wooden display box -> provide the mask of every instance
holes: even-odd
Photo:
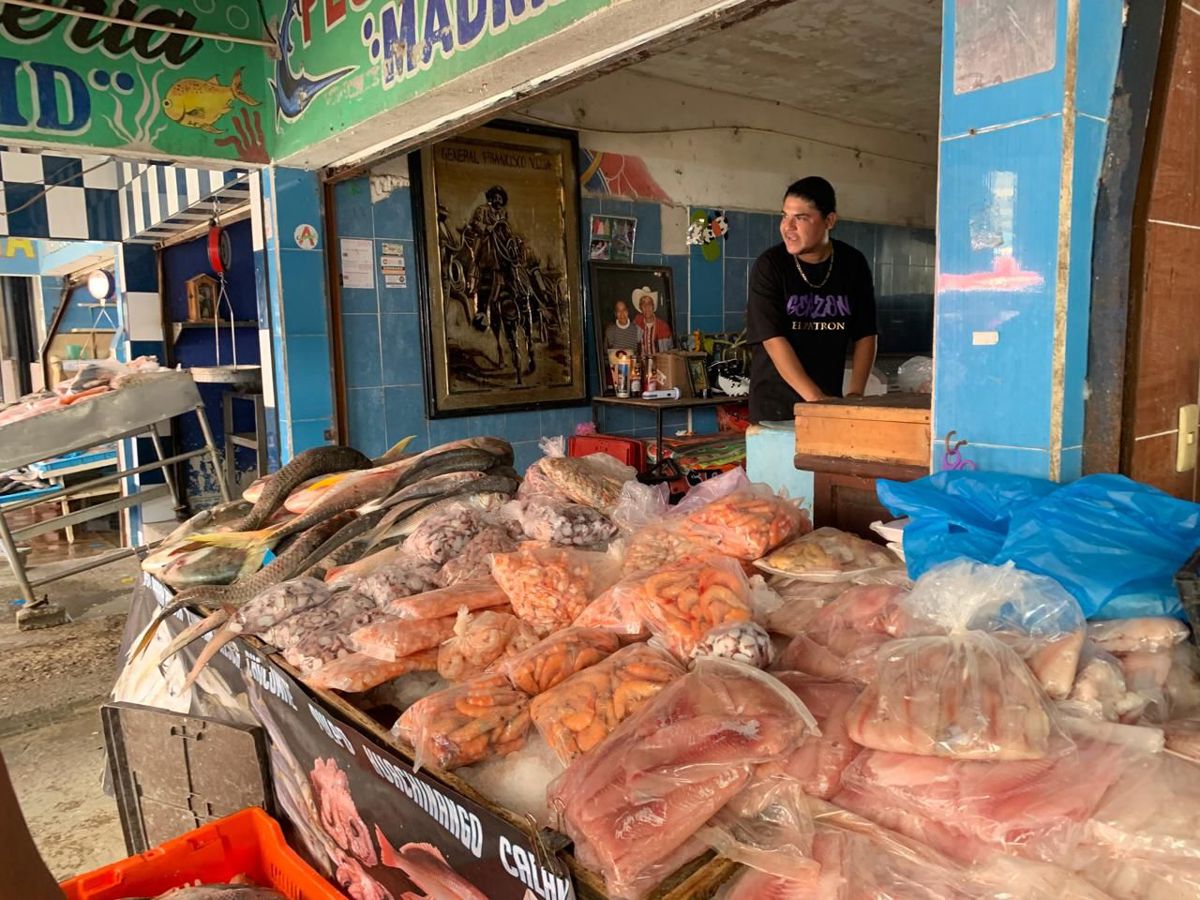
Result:
[[[875,461],[928,468],[931,455],[930,394],[895,393],[882,396],[797,404],[795,408],[796,455]]]

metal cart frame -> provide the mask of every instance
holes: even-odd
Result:
[[[107,515],[170,494],[177,511],[185,509],[184,498],[172,467],[179,463],[208,454],[223,501],[231,500],[214,437],[200,395],[189,373],[173,372],[152,375],[107,394],[0,427],[0,472],[114,441],[144,436],[151,438],[158,460],[123,470],[119,463],[115,472],[71,486],[58,493],[0,506],[0,548],[13,572],[28,609],[38,603],[35,588],[138,554],[144,547],[131,546],[94,556],[44,575],[26,568],[17,545],[21,541]],[[121,497],[13,530],[7,520],[7,515],[52,500],[65,500],[136,475],[162,469],[165,485],[153,485],[129,492],[132,481],[125,483]],[[190,412],[196,415],[206,444],[202,448],[164,458],[160,427],[176,417]]]

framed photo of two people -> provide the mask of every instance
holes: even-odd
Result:
[[[614,374],[617,361],[624,356],[642,359],[675,348],[675,313],[671,268],[661,266],[634,265],[592,261],[588,263],[593,310],[594,335],[604,395],[614,394]]]

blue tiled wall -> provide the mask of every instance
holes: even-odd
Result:
[[[162,250],[163,295],[166,299],[167,323],[187,321],[187,280],[199,274],[211,274],[207,256],[207,237],[203,237]],[[236,320],[256,322],[258,309],[251,246],[250,221],[245,220],[229,225],[232,251],[232,266],[226,276],[226,289]],[[220,362],[228,366],[233,360],[229,325],[222,325],[216,339],[211,328],[184,329],[173,346],[174,361],[186,367],[216,364],[216,340],[220,340]],[[224,448],[222,399],[228,388],[212,384],[200,384],[199,388],[218,448]],[[211,466],[189,466],[188,496],[202,505],[217,501],[219,493],[216,483],[211,480]],[[256,326],[236,329],[238,365],[254,365],[260,361]],[[183,452],[203,446],[203,435],[194,416],[180,417],[177,439]],[[234,407],[236,432],[254,431],[253,411],[249,403],[237,403]],[[254,467],[252,451],[243,449],[238,458],[238,468],[243,471]],[[220,314],[228,316],[224,305]],[[201,471],[205,481],[199,481]]]
[[[675,331],[738,332],[744,327],[749,272],[760,253],[779,241],[777,212],[725,211],[730,232],[721,245],[722,255],[712,262],[704,258],[701,247],[690,247],[688,255],[664,255],[661,230],[662,212],[661,204],[587,195],[582,200],[582,241],[587,245],[591,215],[633,216],[637,218],[634,263],[671,266],[676,297]],[[875,274],[882,329],[889,305],[923,306],[926,319],[931,325],[934,276],[933,230],[874,224],[842,219],[835,228],[833,235],[863,251]],[[648,438],[656,433],[652,415],[621,409],[604,409],[602,423],[604,432]],[[710,408],[692,412],[692,427],[698,434],[716,430],[716,415]],[[664,417],[664,434],[687,428],[687,412],[668,412]],[[904,348],[910,352],[929,351],[931,345]],[[594,349],[589,345],[589,364],[594,358]]]
[[[375,289],[342,289],[341,317],[350,444],[369,454],[378,454],[406,436],[414,435],[413,448],[420,449],[467,436],[487,434],[503,437],[513,443],[519,470],[539,456],[538,441],[543,435],[572,434],[577,423],[591,420],[591,405],[432,420],[425,418],[422,347],[419,319],[411,189],[402,186],[373,203],[368,176],[339,183],[334,189],[337,238],[372,239],[377,260],[384,242],[403,244],[409,279],[405,288],[385,287],[376,267]]]
[[[971,456],[981,467],[1068,480],[1081,474],[1093,220],[1122,28],[1121,0],[1100,0],[1080,6],[1078,35],[1068,34],[1067,0],[1058,0],[1054,38],[1055,66],[1049,71],[967,93],[955,94],[953,80],[956,3],[944,2],[938,244],[941,277],[993,272],[998,262],[1017,266],[1025,284],[1001,289],[994,282],[975,290],[964,290],[961,282],[945,282],[938,291],[933,437],[935,461],[940,436],[953,429],[972,443]],[[998,249],[981,238],[980,225],[997,196],[1012,195],[1003,244]],[[1077,42],[1079,65],[1074,85],[1064,80],[1067,42]],[[1065,165],[1072,165],[1070,221],[1059,210]],[[1054,372],[1055,348],[1065,355],[1063,371]],[[1067,240],[1067,267],[1059,257],[1060,234]],[[1064,103],[1073,94],[1076,107]],[[1074,141],[1063,140],[1069,129]]]
[[[411,190],[405,186],[374,202],[368,176],[338,183],[334,190],[337,238],[373,239],[377,258],[383,241],[404,243],[410,281],[407,288],[382,288],[377,275],[375,289],[343,289],[341,309],[350,443],[373,454],[412,433],[421,447],[470,434],[493,433],[515,442],[519,461],[536,459],[539,437],[567,433],[593,417],[589,406],[439,420],[425,420],[415,267],[418,263],[414,244]],[[776,212],[729,211],[730,232],[718,261],[706,262],[697,247],[684,254],[664,254],[661,204],[604,196],[583,196],[580,209],[581,246],[586,249],[591,215],[634,216],[637,220],[634,263],[671,266],[676,297],[675,331],[739,331],[744,325],[748,274],[755,258],[778,239]],[[860,248],[887,281],[879,285],[879,292],[924,294],[932,305],[932,231],[844,221],[838,224],[836,235]],[[600,424],[604,432],[649,438],[655,431],[653,415],[632,410],[605,408]],[[586,277],[584,289],[586,356],[590,391],[599,390]],[[702,409],[692,413],[691,427],[702,434],[716,429],[715,411]],[[664,417],[664,432],[668,434],[688,427],[687,412],[668,412]]]
[[[270,314],[274,396],[278,421],[279,458],[283,463],[302,450],[325,443],[333,428],[332,374],[326,292],[325,242],[329,237],[324,231],[321,188],[316,172],[277,167],[262,174],[262,202],[265,225],[262,258],[255,263],[255,281],[264,282],[268,310],[259,310]],[[318,245],[312,249],[301,249],[294,238],[300,225],[312,225],[318,232]]]

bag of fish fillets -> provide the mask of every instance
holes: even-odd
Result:
[[[1049,701],[1051,696],[1065,697],[1073,684],[1084,632],[1082,614],[1074,600],[1052,581],[1007,567],[991,567],[963,561],[949,564],[926,573],[892,613],[888,622],[893,634],[914,635],[882,644],[875,658],[876,674],[847,716],[851,738],[869,748],[902,753],[974,760],[1042,759],[1061,730]]]

